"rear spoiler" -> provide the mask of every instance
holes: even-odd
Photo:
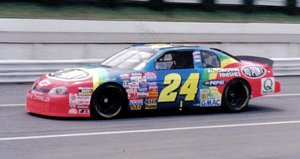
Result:
[[[251,56],[235,56],[237,59],[246,61],[250,61],[257,62],[263,64],[265,64],[271,67],[272,69],[273,67],[273,65],[274,61],[268,58],[263,57]]]

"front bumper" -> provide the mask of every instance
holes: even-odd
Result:
[[[74,108],[69,106],[69,96],[67,95],[51,95],[29,90],[26,99],[26,111],[35,114],[57,117],[90,117],[89,108],[85,109],[85,112],[81,112],[82,109]]]

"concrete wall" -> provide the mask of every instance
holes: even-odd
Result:
[[[268,24],[248,23],[244,24],[234,23],[202,23],[172,22],[142,22],[120,21],[88,21],[66,20],[44,20],[22,19],[0,19],[0,60],[57,60],[80,59],[89,59],[106,58],[118,51],[136,43],[193,43],[222,49],[236,55],[253,55],[276,58],[295,57],[300,57],[300,24]]]

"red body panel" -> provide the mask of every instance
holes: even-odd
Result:
[[[26,101],[26,111],[31,113],[43,115],[47,116],[62,117],[90,117],[90,114],[69,114],[70,106],[69,108],[69,103],[67,95],[60,96],[54,95],[52,96],[43,94],[35,91],[29,90],[28,93]]]

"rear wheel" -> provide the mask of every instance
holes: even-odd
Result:
[[[225,89],[223,93],[222,100],[222,107],[226,110],[224,111],[235,112],[239,112],[244,110],[247,109],[249,100],[250,100],[250,89],[248,85],[244,80],[240,79],[236,79],[230,82],[229,82]]]
[[[92,98],[91,107],[91,113],[94,117],[109,118],[113,118],[119,116],[123,110],[125,105],[125,95],[123,91],[120,87],[113,85],[108,85],[96,91]]]

